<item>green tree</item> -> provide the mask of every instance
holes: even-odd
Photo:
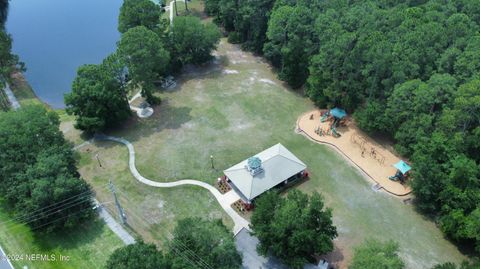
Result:
[[[12,40],[10,36],[4,29],[0,29],[0,84],[3,84],[6,80],[10,78],[10,74],[15,70],[26,71],[23,63],[19,61],[19,59],[17,55],[11,53]]]
[[[90,188],[79,176],[76,168],[71,145],[65,141],[63,134],[59,129],[59,117],[54,111],[48,111],[41,105],[24,106],[15,112],[0,113],[0,194],[6,201],[13,214],[22,219],[32,228],[47,232],[60,230],[73,227],[90,218],[93,214]]]
[[[152,1],[148,0],[124,0],[122,7],[120,9],[120,13],[118,23],[118,31],[121,33],[125,33],[131,28],[138,26],[143,26],[151,30],[155,29],[159,23],[161,14],[161,7]]]
[[[285,81],[295,88],[302,86],[305,82],[308,76],[308,65],[310,57],[315,50],[317,41],[315,37],[312,22],[314,21],[313,14],[309,8],[300,5],[295,7],[287,6],[282,6],[272,12],[268,25],[267,40],[263,49],[266,58],[270,60],[274,66],[280,68],[279,73],[279,78]]]
[[[354,256],[352,262],[348,268],[351,269],[374,269],[378,268],[391,269],[400,269],[405,268],[404,262],[399,258],[398,253],[399,247],[397,243],[391,241],[383,243],[375,240],[368,240],[359,247],[355,249]]]
[[[442,264],[438,264],[431,268],[434,269],[457,269],[457,267],[454,263],[449,262]]]
[[[164,49],[162,42],[157,34],[143,26],[136,26],[138,27],[131,28],[123,34],[118,44],[118,55],[128,69],[128,73],[131,80],[131,87],[141,87],[142,91],[142,96],[147,98],[147,101],[151,103],[157,102],[153,96],[154,82],[166,73],[166,69],[168,65],[170,58],[168,51]]]
[[[177,69],[182,66],[189,63],[194,64],[201,64],[206,62],[212,58],[211,53],[216,47],[220,38],[220,30],[212,23],[203,24],[199,18],[191,16],[183,16],[175,19],[173,23],[173,27],[170,33],[170,44],[169,49],[176,68]]]
[[[72,92],[65,95],[65,102],[67,114],[76,115],[76,122],[75,127],[89,133],[93,133],[117,125],[127,119],[131,114],[125,90],[120,82],[108,72],[107,67],[103,65],[84,65],[79,68],[75,79],[72,86]]]
[[[267,193],[256,200],[256,209],[253,214],[251,223],[253,230],[253,234],[258,237],[260,243],[258,251],[263,254],[271,253],[293,268],[303,268],[303,266],[312,255],[317,254],[324,254],[334,249],[332,240],[337,236],[336,228],[332,223],[332,216],[331,209],[327,208],[325,210],[322,197],[318,193],[314,193],[311,197],[296,190],[292,190],[286,198],[280,198],[277,194]]]
[[[0,0],[0,28],[3,28],[5,24],[7,18],[8,12],[9,3],[8,0]]]
[[[265,41],[269,15],[275,2],[274,0],[247,0],[243,1],[235,0],[208,0],[206,3],[206,10],[211,14],[216,13],[215,21],[223,26],[228,31],[234,31],[238,37],[239,41],[243,43],[243,48],[259,53],[261,53]]]
[[[437,198],[447,184],[447,175],[448,171],[445,170],[445,165],[456,152],[452,142],[443,132],[435,131],[431,136],[422,138],[415,147],[415,151],[411,159],[414,164],[413,175],[414,180],[411,182],[417,206],[423,211],[430,213],[434,213],[439,211],[441,207],[441,201]]]
[[[385,114],[385,104],[381,103],[376,100],[368,100],[364,107],[358,108],[353,115],[359,127],[369,133],[381,132],[388,133],[392,132],[393,127],[389,118]]]
[[[480,263],[476,262],[469,262],[465,261],[458,267],[453,263],[449,262],[442,264],[435,265],[432,269],[473,269],[480,269]]]
[[[440,222],[442,230],[448,235],[454,239],[459,241],[466,240],[476,242],[478,250],[480,250],[480,206],[480,167],[472,160],[465,156],[459,155],[450,161],[449,165],[448,184],[442,191],[439,196],[442,203]]]
[[[212,221],[196,218],[188,218],[178,221],[173,233],[173,240],[170,242],[171,254],[173,261],[173,269],[195,269],[203,264],[207,264],[209,268],[227,269],[240,268],[243,259],[236,249],[233,236],[226,226],[220,220]],[[184,257],[200,257],[195,259],[187,259]]]
[[[207,15],[215,17],[219,15],[219,4],[220,0],[206,0],[204,1],[205,7],[205,12]]]
[[[166,257],[157,249],[155,245],[151,244],[147,244],[143,242],[137,242],[134,244],[128,245],[117,249],[110,255],[105,267],[105,269],[168,269],[172,268],[171,265],[170,260]]]
[[[461,83],[466,82],[476,75],[480,74],[480,56],[478,52],[480,49],[480,34],[477,34],[469,40],[465,49],[458,57],[454,65],[454,70],[455,74]]]

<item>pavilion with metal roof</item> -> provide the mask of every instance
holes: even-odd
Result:
[[[280,184],[285,183],[292,178],[303,175],[306,165],[292,153],[281,144],[279,143],[225,170],[224,173],[228,180],[239,193],[243,200],[248,203],[261,194]]]

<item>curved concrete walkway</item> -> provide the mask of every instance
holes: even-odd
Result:
[[[192,185],[201,187],[206,189],[212,193],[226,213],[229,215],[234,222],[234,227],[233,231],[235,235],[243,228],[249,229],[249,222],[239,215],[231,206],[231,204],[241,198],[232,190],[222,195],[216,188],[209,184],[201,181],[190,179],[185,179],[172,182],[160,182],[151,180],[142,176],[138,171],[135,164],[135,153],[134,146],[126,139],[103,135],[97,135],[94,139],[103,140],[107,140],[117,142],[127,146],[129,153],[129,168],[133,176],[140,182],[153,187],[168,188],[186,185]]]

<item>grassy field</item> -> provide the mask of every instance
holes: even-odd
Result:
[[[122,128],[111,132],[112,135],[124,137],[134,144],[137,154],[137,166],[141,174],[153,180],[164,181],[186,178],[191,178],[213,183],[223,170],[278,142],[282,143],[307,164],[312,178],[295,188],[307,192],[318,191],[324,196],[329,207],[333,208],[334,222],[338,226],[339,237],[336,241],[338,264],[344,267],[351,257],[352,249],[366,238],[372,237],[384,240],[392,239],[400,243],[402,256],[407,264],[407,268],[428,268],[439,262],[451,261],[458,262],[465,258],[456,247],[446,240],[434,224],[415,212],[411,206],[403,204],[401,200],[381,192],[373,191],[369,182],[336,152],[326,146],[315,144],[294,132],[295,122],[299,115],[313,108],[311,102],[300,94],[287,88],[277,79],[267,63],[222,40],[215,63],[199,68],[186,68],[185,73],[178,80],[177,88],[158,94],[164,99],[160,106],[155,107],[155,114],[149,119],[133,119]],[[92,185],[99,187],[111,178],[124,195],[124,206],[131,211],[133,226],[141,234],[155,241],[162,241],[173,228],[175,221],[187,216],[222,217],[228,225],[229,220],[207,191],[191,187],[168,189],[155,189],[136,182],[129,172],[127,166],[127,151],[124,146],[111,143],[102,143],[81,148],[81,173]],[[80,143],[81,139],[71,129],[66,135]],[[93,156],[98,153],[102,165],[101,169]],[[210,155],[214,156],[215,169],[210,168]],[[102,199],[108,200],[109,194],[105,192]]]
[[[73,232],[66,232],[45,236],[33,234],[29,227],[22,224],[9,221],[13,218],[6,214],[4,209],[0,209],[0,221],[3,223],[0,226],[0,242],[7,255],[14,255],[23,256],[23,260],[11,261],[16,268],[23,268],[25,267],[39,269],[67,269],[90,268],[103,268],[108,257],[116,248],[123,246],[123,242],[114,234],[109,229],[102,221],[96,221],[79,227]],[[70,257],[70,261],[27,261],[25,255],[30,255],[33,254],[54,254],[57,258],[61,255]]]
[[[82,175],[95,189],[97,199],[106,204],[110,212],[117,212],[112,202],[112,194],[103,186],[111,179],[117,188],[119,200],[126,212],[129,224],[135,233],[140,234],[145,241],[157,243],[161,248],[166,239],[170,237],[170,233],[173,229],[177,220],[188,217],[198,216],[213,219],[222,218],[227,227],[233,227],[233,222],[223,211],[214,198],[205,190],[201,188],[188,186],[170,189],[158,189],[150,187],[136,181],[128,170],[128,152],[124,146],[111,142],[101,142],[83,147],[79,150],[80,154],[80,171]],[[95,157],[97,153],[102,167],[100,167]]]

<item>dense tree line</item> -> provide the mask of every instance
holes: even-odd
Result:
[[[374,239],[368,239],[359,246],[355,248],[353,258],[348,268],[351,269],[375,269],[379,268],[390,269],[402,269],[406,268],[405,263],[398,254],[399,252],[399,244],[393,241],[382,242]],[[472,262],[466,261],[462,262],[460,266],[458,266],[454,263],[449,262],[442,264],[438,264],[432,267],[432,269],[480,269],[480,264],[478,260]]]
[[[158,83],[162,78],[179,71],[185,64],[203,64],[211,59],[211,52],[215,49],[220,37],[218,27],[211,23],[204,24],[198,18],[189,16],[175,17],[172,27],[166,19],[161,19],[161,7],[149,0],[125,0],[120,10],[118,29],[122,34],[115,53],[109,56],[99,65],[86,65],[79,68],[72,86],[72,92],[64,97],[67,108],[67,112],[77,117],[76,127],[89,132],[100,131],[123,122],[131,114],[127,98],[128,94],[140,88],[143,97],[151,104],[159,103],[160,99],[153,94]]]
[[[370,133],[383,133],[395,140],[397,151],[406,157],[410,157],[414,167],[412,184],[418,208],[438,219],[441,229],[450,237],[458,241],[475,243],[480,252],[480,126],[480,1],[464,0],[451,1],[433,0],[409,1],[391,0],[346,1],[326,0],[293,0],[259,1],[255,4],[239,0],[206,0],[206,11],[215,17],[215,21],[229,31],[233,41],[244,42],[246,48],[263,53],[278,70],[279,77],[294,87],[304,87],[306,94],[320,107],[340,106],[353,113],[359,127]],[[248,23],[250,11],[255,13],[257,23]],[[258,7],[255,11],[246,6]]]
[[[450,262],[442,264],[439,264],[433,267],[432,269],[480,269],[480,263],[478,262],[469,262],[465,261],[459,266],[458,266],[455,264]]]
[[[279,258],[286,264],[292,268],[303,268],[304,264],[311,260],[314,255],[321,255],[329,252],[333,250],[333,240],[337,235],[336,227],[332,224],[332,213],[330,208],[324,208],[324,203],[322,198],[317,192],[310,196],[294,189],[284,198],[274,191],[268,192],[256,199],[256,207],[252,214],[251,223],[254,235],[258,237],[260,243],[257,251],[263,255],[272,254]]]
[[[110,256],[107,262],[106,269],[191,269],[204,268],[235,269],[240,268],[242,263],[242,257],[238,252],[234,243],[233,235],[220,220],[210,221],[198,218],[188,218],[179,221],[174,230],[173,237],[168,239],[167,246],[163,252],[156,249],[156,245],[141,242],[118,249]]]
[[[7,18],[8,12],[9,4],[8,0],[0,0],[0,25],[4,26]]]
[[[7,19],[9,3],[8,0],[0,0],[0,84],[2,85],[9,79],[12,72],[16,70],[24,71],[25,69],[24,64],[19,61],[19,57],[11,52],[12,44],[12,40],[10,35],[6,32],[5,25],[6,19]]]
[[[350,265],[348,268],[351,269],[374,269],[378,268],[391,269],[401,269],[405,268],[405,264],[398,255],[399,247],[397,243],[392,241],[382,242],[375,240],[370,239],[365,242],[360,246],[356,248],[354,252],[354,256]]]
[[[90,187],[80,177],[77,171],[71,145],[65,139],[59,128],[59,117],[54,111],[48,111],[41,105],[34,106],[25,106],[18,110],[0,114],[0,195],[13,215],[20,221],[28,224],[33,229],[37,229],[48,232],[72,227],[89,218],[93,215]]]

